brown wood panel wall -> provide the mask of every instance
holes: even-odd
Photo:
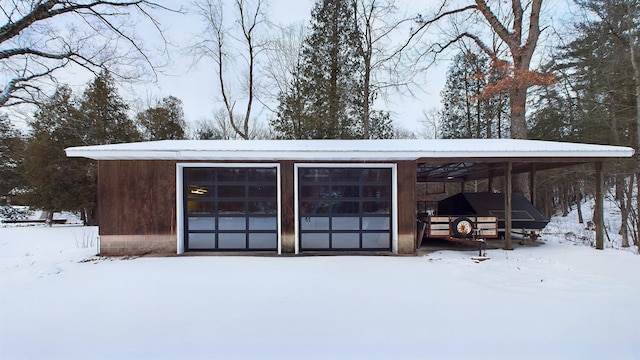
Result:
[[[294,163],[291,161],[281,161],[281,189],[282,199],[281,203],[282,207],[281,224],[283,234],[294,234],[295,230],[294,201]]]
[[[294,168],[294,161],[280,161],[281,183],[281,223],[282,245],[282,253],[291,253],[295,252],[295,209]]]
[[[144,160],[117,160],[112,161],[98,161],[98,215],[101,235],[163,235],[176,233],[176,161]]]
[[[398,229],[399,241],[398,252],[402,254],[415,253],[416,217],[416,161],[400,161],[397,163],[398,211]]]

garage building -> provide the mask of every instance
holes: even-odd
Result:
[[[605,160],[633,156],[633,149],[624,147],[526,140],[489,139],[485,140],[173,140],[66,148],[67,156],[95,159],[98,165],[98,217],[100,238],[99,253],[107,255],[118,255],[148,253],[223,253],[309,254],[322,253],[416,254],[416,185],[418,181],[436,181],[442,178],[455,181],[504,176],[508,194],[512,174],[585,163],[595,163],[597,172]]]

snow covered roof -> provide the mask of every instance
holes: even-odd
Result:
[[[84,157],[99,160],[221,160],[244,161],[309,160],[334,161],[367,161],[411,160],[430,158],[438,159],[459,158],[594,158],[632,157],[635,151],[630,147],[530,140],[498,139],[442,139],[430,140],[420,139],[404,140],[395,139],[391,140],[169,140],[66,148],[67,157]]]

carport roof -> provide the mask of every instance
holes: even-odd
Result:
[[[89,146],[66,148],[66,154],[70,157],[83,157],[99,160],[185,160],[238,161],[266,161],[289,160],[324,161],[374,161],[415,160],[419,162],[495,162],[512,160],[517,161],[538,161],[555,159],[560,161],[581,163],[592,160],[633,156],[634,150],[628,147],[532,140],[498,139],[438,139],[434,140],[416,139],[394,139],[390,140],[170,140]]]

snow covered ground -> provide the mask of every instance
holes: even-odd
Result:
[[[475,251],[440,251],[417,257],[322,256],[318,257],[187,257],[95,258],[97,229],[75,225],[59,226],[0,227],[0,359],[467,359],[640,359],[640,257],[635,250],[618,251],[615,237],[602,252],[586,246],[594,236],[571,216],[553,220],[538,246],[519,247],[512,251],[488,250],[489,260],[478,263],[472,261]]]

